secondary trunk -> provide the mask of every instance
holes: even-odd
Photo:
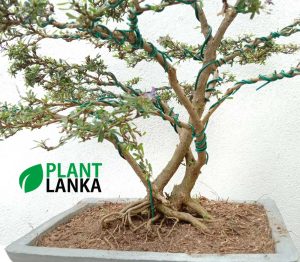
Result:
[[[182,181],[179,185],[175,185],[172,191],[170,198],[173,208],[174,206],[177,210],[181,210],[183,207],[183,205],[188,206],[193,206],[193,201],[191,196],[191,192],[201,172],[201,167],[205,164],[206,158],[205,153],[200,153],[198,161],[195,161],[191,152],[190,150],[186,157],[186,171],[184,177]]]

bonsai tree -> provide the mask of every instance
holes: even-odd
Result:
[[[1,49],[10,59],[10,72],[13,76],[23,71],[27,91],[18,104],[14,105],[2,102],[0,106],[0,136],[7,138],[24,129],[35,129],[54,124],[60,126],[62,135],[58,144],[50,147],[44,140],[38,145],[47,150],[51,150],[63,145],[71,139],[75,138],[84,141],[96,138],[98,142],[108,141],[113,144],[120,156],[129,164],[144,186],[148,195],[143,199],[130,204],[119,212],[106,215],[102,219],[101,224],[117,219],[134,227],[131,217],[144,213],[149,213],[148,225],[164,217],[170,217],[190,223],[201,230],[205,230],[205,220],[211,219],[210,214],[191,196],[191,192],[201,172],[201,168],[208,163],[206,131],[210,119],[223,104],[244,86],[259,83],[258,89],[274,81],[300,75],[300,66],[296,65],[289,69],[271,72],[267,75],[260,74],[243,80],[231,73],[225,72],[221,67],[226,64],[263,64],[270,55],[281,53],[292,54],[299,50],[299,46],[294,44],[276,44],[276,38],[287,37],[300,31],[300,19],[281,29],[259,37],[247,34],[234,39],[224,37],[227,30],[238,15],[248,15],[250,19],[273,4],[271,0],[238,0],[235,4],[222,0],[222,10],[216,10],[216,15],[224,16],[219,27],[214,29],[210,26],[202,5],[209,5],[209,1],[195,0],[164,0],[159,4],[150,5],[137,0],[88,0],[82,1],[72,0],[62,4],[63,10],[67,10],[65,21],[58,20],[55,6],[46,0],[0,0],[0,37]],[[139,27],[139,19],[145,12],[162,12],[168,8],[174,8],[175,13],[177,5],[190,5],[192,14],[199,23],[199,34],[203,35],[203,43],[188,44],[177,41],[168,36],[162,36],[154,43],[148,41]],[[153,174],[151,165],[145,157],[143,145],[139,140],[144,135],[135,124],[138,118],[145,119],[154,116],[170,123],[170,132],[176,132],[178,136],[178,144],[169,161],[159,174]],[[127,63],[129,71],[142,61],[159,63],[168,81],[168,85],[141,87],[139,76],[122,82],[118,77],[118,72],[111,71],[106,65],[101,56],[102,49],[108,49],[113,56]],[[45,39],[59,39],[67,42],[80,41],[88,42],[99,54],[95,56],[87,56],[84,62],[77,64],[41,55],[39,51],[39,44]],[[199,67],[194,68],[195,78],[188,82],[182,82],[177,78],[176,65],[193,59],[199,63]],[[180,184],[174,186],[172,192],[165,194],[164,189],[176,172],[181,164],[185,165],[185,174]],[[175,101],[187,111],[189,121],[184,121],[175,108],[169,106],[170,100]],[[112,22],[121,24],[114,29],[109,26]],[[221,91],[224,85],[229,88],[225,91]],[[122,22],[128,18],[127,25]]]

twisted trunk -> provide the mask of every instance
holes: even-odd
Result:
[[[170,160],[162,171],[157,177],[154,182],[146,185],[146,181],[142,178],[143,183],[147,189],[148,193],[147,197],[125,209],[112,215],[122,220],[122,223],[127,224],[137,230],[132,222],[131,217],[138,215],[146,211],[150,220],[145,224],[147,226],[162,217],[175,219],[185,221],[202,230],[206,230],[205,226],[202,222],[203,219],[210,219],[211,217],[198,201],[191,197],[191,192],[200,174],[202,166],[206,163],[206,152],[197,152],[197,160],[194,157],[190,147],[193,140],[191,129],[179,129],[179,135],[180,141],[175,150]],[[204,131],[206,124],[201,118],[206,105],[205,94],[206,86],[211,73],[217,70],[217,65],[212,63],[216,58],[216,51],[227,29],[237,15],[235,9],[230,9],[226,14],[214,37],[210,37],[204,55],[202,72],[194,92],[192,101],[187,97],[177,78],[176,70],[172,65],[164,60],[162,55],[158,54],[155,58],[163,67],[167,63],[168,68],[167,72],[170,85],[176,94],[180,102],[189,114],[189,123],[193,128],[193,132],[198,135],[195,140],[200,143],[205,137]],[[171,193],[170,197],[166,197],[162,194],[164,189],[176,172],[184,159],[186,160],[186,169],[185,174],[180,184],[175,185]],[[209,27],[203,10],[200,9],[198,15],[204,37],[208,37]],[[142,177],[141,170],[131,162],[130,154],[124,157],[131,165],[140,178]],[[145,42],[143,46],[145,51],[151,52],[153,47]],[[154,202],[156,212],[155,217],[149,209]],[[111,215],[102,220],[101,224],[110,219]]]
[[[201,157],[196,162],[194,159],[191,151],[189,151],[186,158],[186,171],[184,176],[180,184],[174,186],[170,197],[170,201],[173,207],[177,210],[181,210],[187,207],[193,210],[200,216],[203,218],[210,218],[210,216],[204,208],[202,208],[200,204],[191,197],[191,192],[194,187],[197,180],[201,172],[201,167],[205,164],[206,160],[205,153],[201,153]]]

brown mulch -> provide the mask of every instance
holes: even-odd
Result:
[[[36,242],[37,246],[111,250],[109,249],[123,250],[166,252],[203,253],[274,253],[274,242],[271,236],[271,230],[268,224],[266,212],[262,206],[256,204],[234,203],[223,201],[214,201],[201,198],[200,202],[215,219],[211,222],[205,222],[210,233],[204,233],[198,230],[189,224],[180,222],[173,227],[175,221],[171,220],[165,220],[161,226],[160,221],[155,223],[149,232],[144,226],[135,232],[128,228],[119,228],[117,221],[110,223],[108,228],[101,230],[99,224],[101,217],[109,212],[119,211],[125,204],[117,204],[107,203],[101,206],[95,206],[88,208],[65,223],[57,227],[53,230],[39,237]],[[134,225],[140,225],[146,218],[139,217],[133,219]]]

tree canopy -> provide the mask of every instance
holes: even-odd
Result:
[[[200,172],[201,168],[208,160],[206,137],[206,127],[210,118],[219,107],[245,85],[261,83],[258,89],[272,82],[285,78],[291,78],[300,74],[300,66],[296,65],[289,69],[271,72],[267,75],[260,74],[248,79],[239,79],[236,75],[220,70],[224,64],[235,65],[264,64],[267,58],[275,54],[295,54],[299,49],[299,44],[281,44],[276,42],[277,38],[288,37],[300,31],[300,19],[280,29],[264,36],[245,34],[237,38],[224,37],[228,28],[238,15],[248,15],[251,20],[274,3],[270,0],[238,0],[234,3],[222,0],[223,9],[215,14],[223,16],[221,24],[214,30],[210,25],[204,9],[210,1],[198,0],[164,0],[157,4],[147,4],[143,1],[133,0],[91,0],[79,1],[71,0],[65,3],[54,4],[46,0],[0,0],[0,39],[1,49],[10,59],[10,73],[14,76],[22,71],[27,91],[18,104],[0,103],[0,137],[7,138],[24,129],[36,129],[53,124],[60,124],[62,136],[58,145],[50,146],[44,141],[39,142],[41,147],[51,151],[75,137],[83,141],[95,138],[100,142],[107,140],[115,146],[121,156],[129,163],[144,185],[150,195],[151,209],[154,217],[154,201],[157,201],[156,208],[165,215],[174,215],[175,211],[167,204],[171,198],[172,205],[178,211],[182,203],[194,209],[203,216],[209,216],[190,199],[190,193]],[[175,13],[178,5],[187,5],[191,7],[191,14],[199,21],[200,32],[205,40],[201,43],[186,43],[173,39],[170,35],[162,36],[154,43],[148,41],[139,27],[139,19],[146,12],[162,12],[168,8],[173,8]],[[145,157],[143,145],[138,138],[143,135],[134,122],[138,118],[147,118],[155,116],[169,122],[179,137],[179,143],[162,172],[151,183],[152,167]],[[142,61],[159,63],[168,80],[168,84],[141,91],[139,76],[123,81],[119,79],[118,72],[112,72],[106,64],[101,53],[101,49],[107,49],[117,58],[126,62],[129,67],[133,68]],[[78,64],[40,54],[39,45],[44,39],[62,40],[67,42],[80,41],[88,42],[99,53],[95,56],[87,56],[84,62]],[[194,69],[196,76],[191,82],[180,81],[177,76],[176,65],[191,60],[198,62],[200,67]],[[175,186],[170,199],[163,195],[163,190],[184,160],[186,164],[186,173],[181,184]],[[185,109],[189,117],[187,122],[182,120],[175,108],[169,106],[169,101],[175,99]],[[200,223],[189,216],[175,213],[177,217],[200,227]],[[66,21],[60,20],[56,14],[57,7],[65,10]],[[41,87],[43,91],[42,95],[35,92],[35,87]],[[231,86],[224,92],[219,88],[226,84]],[[192,140],[195,144],[196,157],[192,149]],[[117,25],[115,29],[110,28],[110,22]]]

